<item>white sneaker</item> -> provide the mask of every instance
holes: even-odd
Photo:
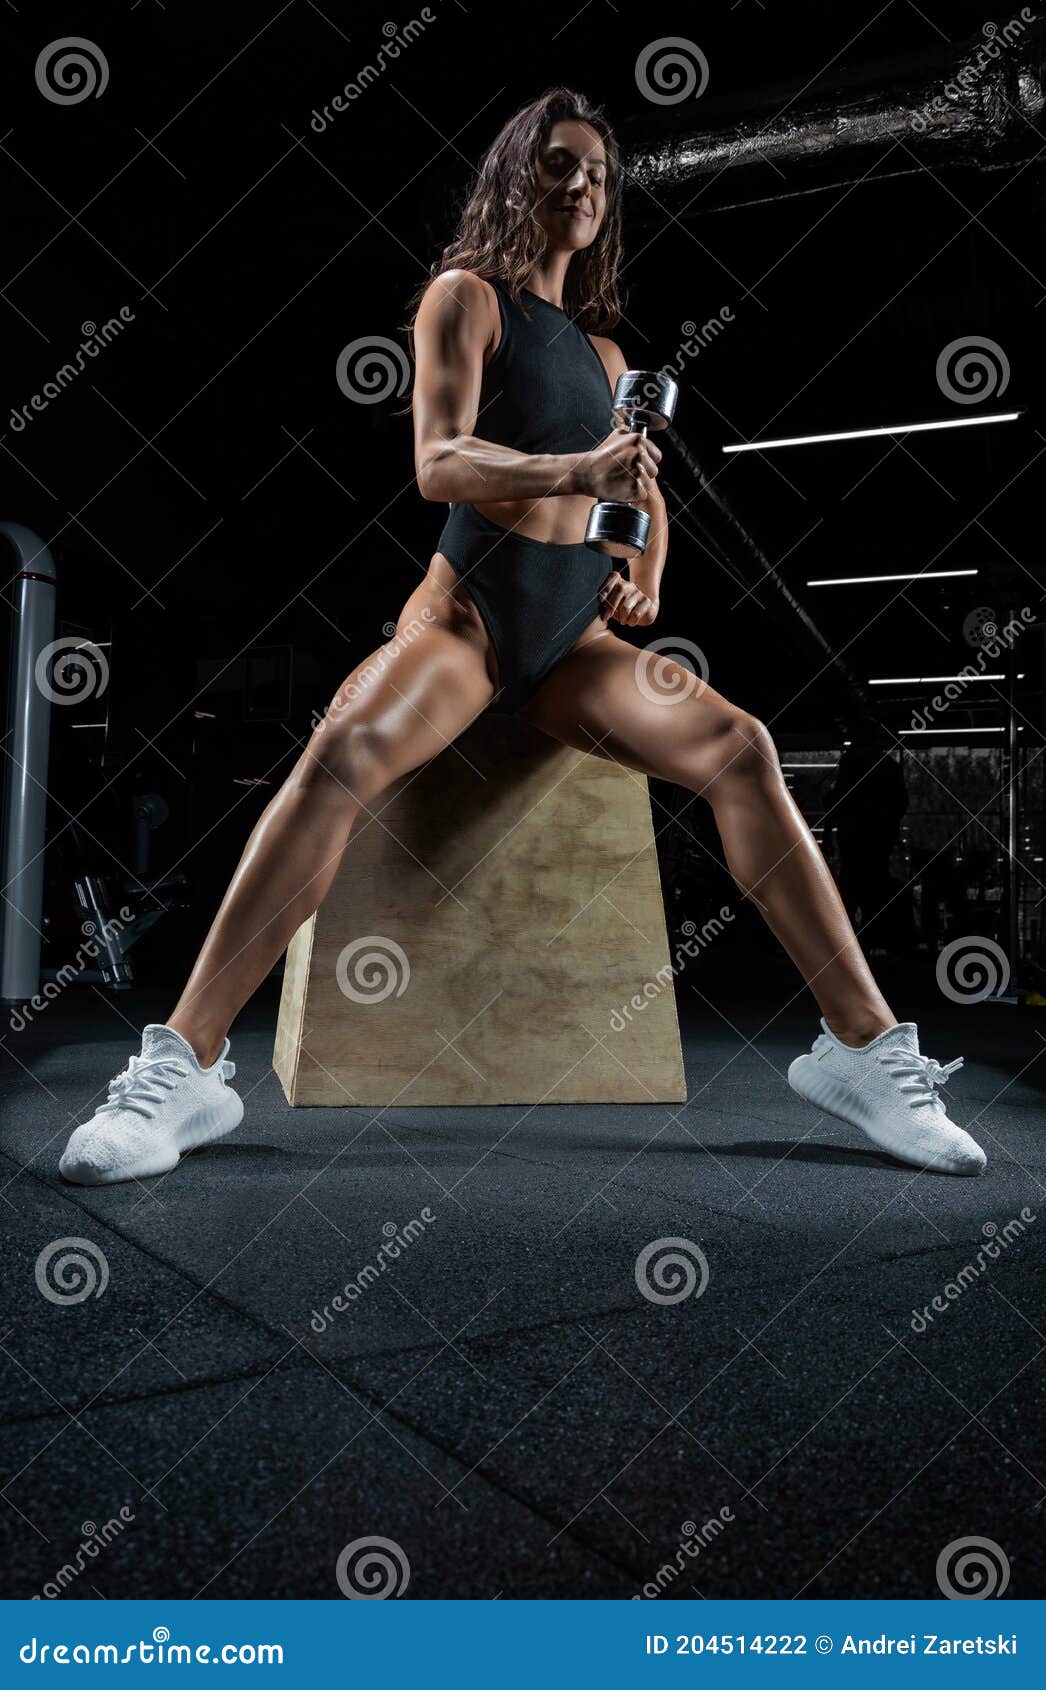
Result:
[[[141,1055],[131,1055],[127,1067],[109,1082],[109,1095],[90,1121],[74,1130],[59,1165],[61,1174],[71,1182],[91,1186],[163,1174],[176,1166],[182,1153],[221,1138],[238,1126],[244,1114],[242,1099],[225,1083],[235,1075],[235,1063],[224,1059],[231,1043],[227,1038],[214,1065],[202,1070],[191,1046],[174,1030],[162,1024],[148,1024],[143,1031]]]
[[[797,1094],[839,1120],[861,1129],[878,1146],[909,1165],[944,1173],[978,1176],[988,1160],[982,1150],[965,1131],[949,1119],[936,1089],[964,1064],[961,1057],[945,1065],[920,1054],[916,1023],[902,1023],[886,1031],[865,1047],[855,1049],[840,1042],[821,1019],[822,1030],[809,1053],[796,1058],[788,1069],[788,1083]]]

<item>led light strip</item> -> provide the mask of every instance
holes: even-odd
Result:
[[[1015,421],[1023,412],[1012,412],[900,425],[894,425],[864,429],[849,430],[724,445],[722,451],[727,454],[863,438],[901,435],[915,432],[934,431]]]
[[[938,571],[915,571],[896,574],[872,575],[861,577],[831,578],[806,581],[807,587],[844,585],[913,580],[925,580],[977,575],[979,571],[975,568]]]
[[[960,682],[967,683],[1005,680],[1007,676],[1003,673],[986,673],[981,675],[958,674],[950,675],[874,678],[869,679],[866,684],[876,686],[911,684],[934,684],[944,682]],[[1025,678],[1024,673],[1019,672],[1016,679]]]

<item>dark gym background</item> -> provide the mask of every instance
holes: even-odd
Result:
[[[1004,51],[953,137],[914,135],[898,118],[984,41],[984,7],[947,0],[658,8],[432,4],[424,29],[325,127],[312,120],[422,8],[123,2],[115,7],[10,4],[0,18],[5,69],[2,510],[50,543],[59,577],[57,636],[95,641],[109,663],[107,688],[53,714],[43,966],[59,970],[78,943],[77,877],[101,874],[116,908],[133,873],[159,882],[125,993],[85,977],[3,1039],[5,1228],[11,1239],[3,1527],[12,1545],[5,1595],[31,1595],[73,1554],[82,1524],[131,1506],[136,1521],[89,1570],[104,1595],[333,1595],[339,1549],[366,1533],[404,1544],[415,1596],[632,1595],[673,1555],[686,1526],[730,1505],[735,1521],[680,1574],[674,1595],[937,1595],[937,1556],[953,1539],[986,1536],[1006,1551],[1011,1595],[1032,1596],[1041,1573],[1041,1245],[1034,1225],[914,1354],[905,1324],[1010,1216],[1042,1199],[1043,896],[1042,225],[1046,164],[1041,25]],[[616,122],[626,163],[626,316],[616,335],[631,365],[679,367],[680,407],[662,470],[674,528],[655,637],[698,646],[714,687],[771,724],[796,795],[841,881],[888,995],[941,1060],[966,1052],[955,1116],[985,1137],[990,1169],[980,1185],[907,1176],[800,1109],[779,1076],[817,1027],[790,967],[746,909],[677,983],[693,1103],[651,1151],[663,1110],[538,1111],[474,1179],[472,1214],[453,1208],[346,1338],[317,1359],[306,1346],[312,1304],[371,1255],[387,1219],[405,1220],[500,1137],[508,1110],[441,1123],[417,1110],[300,1197],[356,1124],[351,1111],[287,1112],[268,1069],[279,969],[246,1012],[232,1050],[256,1089],[239,1139],[163,1181],[157,1195],[60,1189],[57,1153],[148,1021],[166,1016],[251,828],[343,676],[376,645],[428,562],[442,518],[414,487],[408,390],[354,403],[337,382],[338,355],[358,339],[402,346],[408,300],[447,241],[474,163],[514,109],[557,82],[581,89]],[[683,793],[659,785],[653,795],[671,933],[734,900],[707,814]],[[721,1301],[637,1312],[629,1264],[648,1237],[710,1238]],[[31,1283],[40,1246],[66,1234],[103,1240],[112,1275],[104,1298],[57,1311]],[[637,87],[638,55],[670,35],[699,44],[710,73],[701,99],[659,106]],[[37,55],[66,35],[103,49],[109,81],[100,97],[62,106],[40,95]],[[1019,410],[1017,422],[725,456],[727,443],[973,416]],[[86,336],[124,308],[126,326],[73,383],[23,426],[13,421]],[[1022,611],[1028,629],[917,736],[935,693]],[[940,980],[943,948],[990,939],[993,996]],[[961,403],[938,360],[953,343],[978,343],[982,397]],[[698,169],[683,140],[744,131],[760,144]],[[842,147],[834,112],[862,110],[867,144]],[[813,581],[922,572],[930,579],[824,587]]]

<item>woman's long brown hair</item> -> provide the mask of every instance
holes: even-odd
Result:
[[[545,253],[546,235],[531,213],[539,201],[538,167],[540,152],[554,123],[573,120],[589,125],[602,140],[607,159],[605,216],[594,243],[573,255],[566,274],[563,304],[565,312],[587,333],[606,333],[620,321],[621,305],[617,279],[622,257],[619,156],[612,130],[604,115],[581,95],[566,88],[553,88],[515,114],[504,126],[483,159],[461,216],[458,231],[413,297],[407,329],[413,356],[413,327],[422,297],[434,278],[455,267],[507,282],[512,298],[519,304],[519,291]]]

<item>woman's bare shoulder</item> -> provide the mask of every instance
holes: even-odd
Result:
[[[448,319],[461,310],[473,315],[492,331],[499,321],[496,295],[490,283],[475,272],[455,267],[442,272],[433,279],[426,289],[418,313]]]

